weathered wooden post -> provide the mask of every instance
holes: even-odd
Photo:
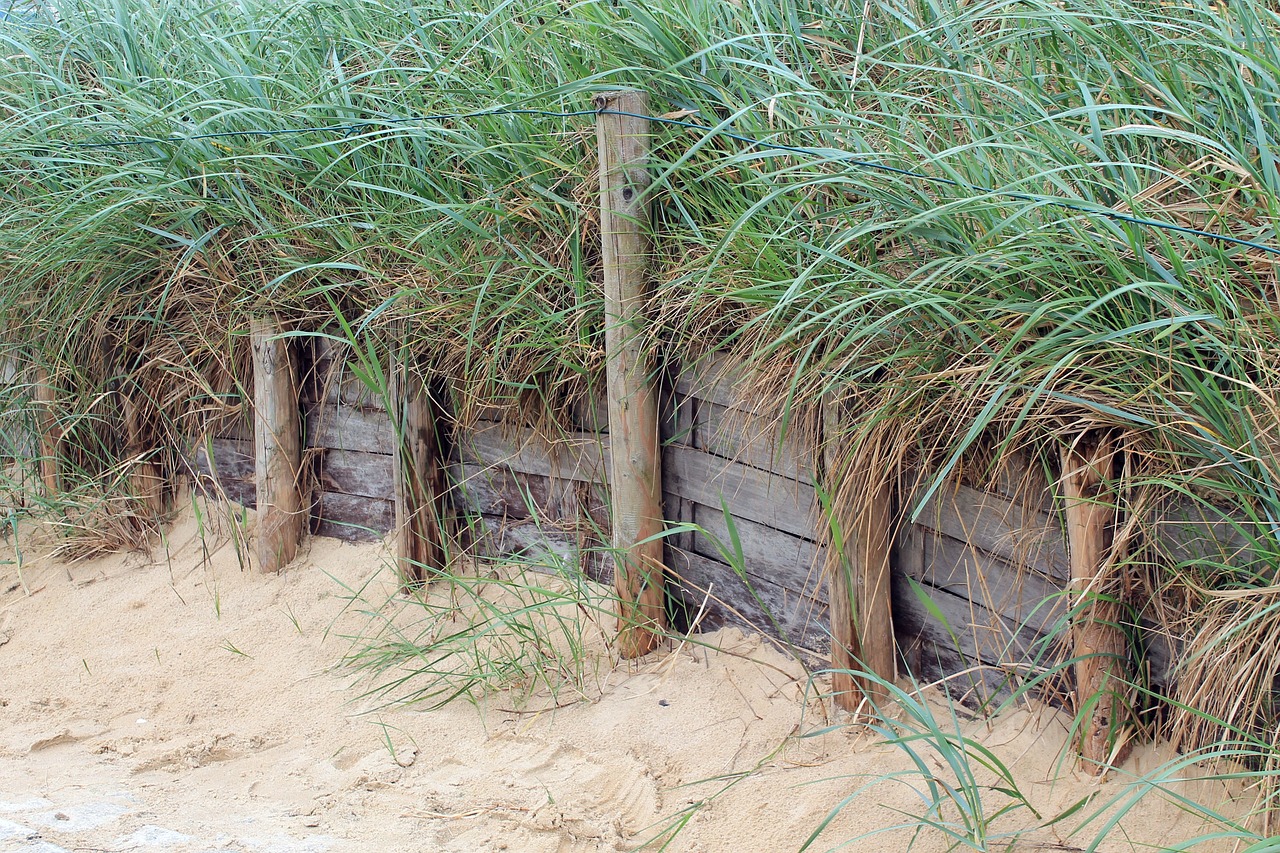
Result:
[[[649,122],[647,118],[648,96],[639,90],[601,94],[595,98],[601,192],[601,234],[603,254],[607,385],[611,452],[612,543],[617,555],[615,584],[619,599],[619,651],[626,658],[636,658],[653,650],[666,623],[662,532],[663,526],[658,400],[653,371],[643,348],[643,313],[647,297],[646,267],[648,252]]]
[[[146,516],[152,521],[160,517],[164,508],[164,483],[158,466],[150,457],[150,451],[143,438],[141,417],[137,402],[130,394],[122,393],[120,397],[125,424],[127,454],[131,457],[129,480],[133,497],[139,500]]]
[[[281,338],[278,323],[268,318],[255,318],[250,325],[253,358],[255,466],[257,496],[259,569],[263,572],[277,572],[295,558],[307,518],[307,509],[303,505],[299,480],[301,457],[300,415],[296,370],[287,340]]]
[[[865,493],[855,496],[853,517],[842,525],[843,542],[831,536],[833,552],[829,560],[829,612],[832,641],[832,690],[839,707],[856,712],[865,697],[879,709],[885,709],[890,695],[881,684],[865,679],[856,679],[845,670],[862,670],[892,683],[896,673],[896,652],[893,630],[890,586],[894,496],[891,480],[875,472],[840,472],[840,442],[834,440],[840,429],[839,405],[830,399],[824,401],[824,459],[831,498],[832,524],[841,524],[835,515],[841,475],[851,475]]]
[[[393,457],[395,470],[396,551],[400,576],[407,583],[428,580],[427,572],[447,569],[447,549],[443,523],[445,518],[448,486],[442,448],[443,412],[422,375],[413,368],[411,359],[402,356],[395,365],[391,395],[398,447]]]
[[[47,370],[43,368],[36,368],[32,392],[36,415],[40,458],[39,462],[41,478],[47,497],[55,497],[60,491],[58,469],[58,458],[61,432],[56,422],[53,409],[56,398],[56,393]]]
[[[1129,684],[1128,643],[1121,625],[1123,609],[1114,568],[1123,555],[1116,553],[1114,535],[1116,516],[1115,496],[1110,490],[1115,474],[1117,451],[1114,436],[1091,433],[1080,437],[1072,446],[1062,448],[1062,481],[1071,573],[1072,638],[1076,689],[1076,712],[1086,714],[1080,722],[1079,747],[1082,768],[1098,775],[1110,764],[1123,760],[1129,750],[1127,729],[1133,721]]]

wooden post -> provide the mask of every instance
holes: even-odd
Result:
[[[37,423],[41,477],[47,497],[55,497],[60,491],[58,468],[58,459],[61,431],[56,423],[53,410],[56,394],[47,370],[37,367],[34,378],[33,398]]]
[[[864,697],[883,711],[890,698],[883,686],[867,679],[856,679],[843,670],[862,670],[890,682],[896,677],[896,653],[893,629],[890,585],[894,494],[891,482],[877,472],[856,472],[856,482],[865,484],[865,493],[856,496],[852,521],[844,527],[842,553],[832,555],[829,565],[829,610],[832,639],[832,689],[839,707],[856,712]],[[834,507],[840,488],[838,480],[840,442],[833,440],[839,433],[840,418],[838,404],[827,400],[824,405],[824,459]]]
[[[139,500],[146,520],[157,520],[163,512],[163,482],[158,465],[148,457],[150,452],[143,438],[141,420],[137,403],[130,395],[122,393],[120,398],[124,416],[127,454],[131,457],[130,484],[133,497]]]
[[[300,490],[299,477],[301,454],[300,419],[296,372],[287,341],[280,338],[278,325],[270,319],[254,318],[251,326],[254,378],[254,425],[257,498],[259,567],[261,572],[277,572],[295,558],[307,517]]]
[[[611,449],[612,543],[617,555],[615,584],[619,599],[619,650],[623,657],[636,658],[653,650],[666,623],[662,532],[663,526],[658,400],[653,372],[642,347],[643,311],[647,296],[646,269],[648,250],[648,176],[649,120],[615,113],[648,114],[648,95],[637,91],[623,91],[596,96],[601,202],[601,234],[603,254],[607,386]]]
[[[1121,762],[1130,750],[1125,730],[1133,720],[1128,681],[1128,643],[1121,627],[1122,607],[1113,567],[1122,555],[1114,553],[1115,499],[1109,492],[1114,475],[1117,452],[1113,436],[1083,435],[1074,445],[1062,449],[1062,481],[1071,573],[1072,634],[1077,713],[1088,712],[1080,724],[1079,748],[1082,769],[1100,775],[1109,764]]]
[[[405,583],[420,583],[428,579],[427,573],[447,569],[447,556],[444,525],[448,486],[442,448],[443,424],[442,410],[424,379],[407,360],[401,359],[393,370],[392,404],[397,423],[398,451],[394,454],[395,474],[396,549],[400,575]]]

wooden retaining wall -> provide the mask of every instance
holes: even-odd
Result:
[[[828,604],[813,465],[791,437],[779,443],[775,419],[744,401],[737,370],[719,362],[675,378],[662,424],[665,512],[675,531],[668,537],[666,554],[677,627],[699,617],[699,628],[738,624],[770,632],[801,649],[823,656],[829,649]],[[1039,495],[1032,510],[1014,496],[957,486],[940,489],[896,538],[893,615],[904,664],[922,680],[979,668],[959,683],[971,698],[988,698],[1006,691],[1009,674],[1025,671],[1028,661],[1057,654],[1045,641],[1065,612],[1066,549],[1047,494]],[[609,440],[604,401],[598,399],[579,408],[571,432],[550,442],[530,429],[483,418],[472,432],[455,436],[449,466],[452,501],[463,517],[462,543],[479,554],[579,560],[595,579],[607,582],[611,575],[607,497]],[[311,481],[312,532],[352,540],[378,540],[394,527],[394,434],[384,401],[343,368],[337,351],[321,340],[305,364],[301,389],[306,467]],[[209,440],[197,450],[197,468],[231,500],[254,506],[253,441],[245,428],[235,427]]]
[[[670,382],[662,420],[664,504],[671,530],[665,551],[675,628],[737,624],[765,631],[805,652],[824,657],[831,646],[814,466],[792,438],[779,442],[775,417],[752,408],[733,368],[718,362]],[[990,492],[948,482],[925,499],[926,478],[912,473],[900,485],[904,513],[918,509],[915,522],[903,523],[894,540],[892,606],[900,664],[921,682],[947,678],[953,692],[976,704],[1005,696],[1018,681],[1062,660],[1067,651],[1057,645],[1068,610],[1065,592],[1070,572],[1065,539],[1051,486],[1042,478],[997,484]],[[551,442],[531,429],[502,423],[496,410],[468,433],[454,436],[448,464],[451,503],[460,514],[459,543],[475,553],[497,557],[518,555],[582,565],[594,579],[608,583],[612,575],[607,497],[610,446],[604,400],[581,405],[570,432]],[[322,342],[304,362],[301,396],[312,533],[375,542],[394,528],[394,433],[384,398],[370,392],[341,362],[340,353]],[[1184,501],[1159,509],[1155,526],[1167,550],[1188,560],[1209,555],[1239,565],[1251,560],[1246,541],[1229,517],[1211,517]],[[252,427],[233,426],[196,449],[196,464],[207,487],[250,508],[255,504]],[[1167,684],[1172,656],[1168,642],[1153,634],[1145,638],[1146,675],[1158,686]]]

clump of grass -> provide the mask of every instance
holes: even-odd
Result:
[[[613,632],[613,601],[610,594],[595,586],[573,567],[549,565],[545,557],[541,564],[479,561],[445,575],[437,572],[434,584],[408,592],[381,590],[373,583],[348,591],[350,606],[368,617],[362,630],[347,637],[353,645],[343,662],[370,676],[369,684],[360,697],[380,704],[415,704],[431,710],[458,699],[477,702],[500,692],[521,706],[537,695],[553,706],[599,695],[600,680],[611,665],[609,645]]]

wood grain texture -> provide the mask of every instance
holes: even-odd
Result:
[[[212,497],[220,497],[248,508],[255,508],[257,489],[253,442],[236,439],[212,439],[196,448],[194,466],[199,478],[197,484],[203,493]]]
[[[342,341],[321,337],[311,338],[313,350],[312,375],[304,396],[308,403],[323,401],[330,405],[386,412],[387,403],[383,396],[372,389],[351,370],[349,363],[354,357],[350,345]]]
[[[728,565],[679,548],[669,548],[669,573],[673,594],[692,617],[700,611],[704,613],[698,627],[709,630],[728,624],[736,625],[767,633],[797,647],[825,655],[830,647],[825,627],[826,613],[822,604],[798,591],[749,574],[745,578]]]
[[[395,426],[384,409],[364,409],[312,402],[305,407],[306,421],[306,447],[333,449],[391,455],[395,448]]]
[[[648,283],[649,131],[648,108],[648,95],[636,90],[596,95],[599,161],[607,387],[611,446],[612,531],[618,562],[615,574],[619,605],[619,652],[628,659],[652,652],[666,623],[663,556],[662,474],[657,392],[653,369],[643,344]]]
[[[51,496],[59,494],[60,490],[58,459],[60,454],[59,446],[62,439],[61,430],[57,423],[55,412],[57,392],[46,369],[36,368],[32,391],[38,436],[40,476],[46,495]]]
[[[677,399],[691,397],[720,406],[737,409],[750,413],[761,413],[758,402],[753,398],[751,374],[741,362],[722,354],[712,354],[681,370],[675,381],[675,392]]]
[[[312,519],[312,533],[353,542],[379,542],[394,528],[395,516],[394,502],[390,500],[379,500],[361,496],[322,491],[317,496]]]
[[[157,463],[154,448],[149,447],[144,437],[141,416],[137,402],[127,394],[122,394],[120,399],[124,419],[126,442],[126,453],[129,458],[130,469],[129,474],[130,490],[139,503],[142,513],[152,522],[158,520],[164,512],[165,479]]]
[[[451,514],[448,503],[449,486],[443,448],[445,427],[444,410],[424,378],[414,365],[403,363],[397,366],[392,393],[392,403],[399,421],[399,448],[393,456],[392,484],[396,511],[396,543],[398,564],[402,578],[424,582],[431,574],[447,569],[447,524]]]
[[[1033,662],[1044,664],[1055,659],[1053,641],[1029,628],[1019,626],[961,596],[924,584],[913,587],[906,574],[897,573],[892,576],[893,605],[897,640],[916,680],[921,681],[964,674],[947,684],[949,692],[972,706],[998,700],[1008,696],[1023,675],[1033,671]],[[930,608],[943,615],[941,622]]]
[[[877,679],[892,683],[896,676],[896,650],[892,617],[891,570],[895,495],[890,479],[880,480],[874,472],[853,472],[857,482],[874,483],[874,492],[856,495],[848,518],[839,518],[833,509],[827,571],[829,589],[832,672],[832,689],[837,705],[849,711],[858,711],[866,700],[875,709],[887,709],[890,691]],[[849,474],[842,468],[844,452],[837,437],[842,435],[839,406],[829,399],[824,407],[824,465],[827,487],[833,495],[842,492],[840,478]],[[876,678],[854,677],[849,670],[867,672]]]
[[[744,411],[705,401],[698,409],[695,430],[695,446],[710,453],[807,484],[812,485],[813,478],[810,466],[801,464],[802,455],[792,435],[779,442],[777,426],[773,419],[762,418]]]
[[[529,428],[512,428],[492,422],[481,422],[477,429],[459,439],[459,454],[462,461],[483,466],[507,466],[517,472],[579,482],[606,482],[609,474],[609,438],[592,432],[574,432],[549,445]]]
[[[1027,567],[1018,567],[965,543],[919,527],[923,541],[923,559],[917,564],[899,566],[900,570],[920,581],[970,600],[1002,616],[1015,624],[1025,624],[1040,632],[1049,632],[1060,626],[1067,612],[1065,587]]]
[[[582,505],[581,491],[587,484],[572,482],[558,482],[545,476],[520,472],[503,465],[485,466],[469,463],[454,463],[451,467],[452,492],[456,506],[469,512],[518,520],[534,518],[549,526],[574,526],[582,521],[587,508]]]
[[[1011,563],[1030,566],[1039,573],[1065,584],[1071,577],[1065,542],[1055,519],[1032,508],[1026,508],[1004,496],[949,483],[940,487],[918,513],[918,523],[957,540],[970,543]],[[909,509],[915,506],[924,491],[919,488],[905,506]]]
[[[316,465],[317,476],[322,490],[385,500],[394,500],[395,490],[394,458],[390,455],[341,450],[326,450],[320,455]]]
[[[295,367],[286,339],[280,338],[278,325],[264,317],[252,320],[251,332],[254,372],[254,409],[258,528],[258,555],[260,572],[277,572],[295,558],[307,517],[307,510],[301,498],[299,480],[301,453],[300,417]]]
[[[1128,728],[1133,722],[1133,713],[1129,687],[1128,644],[1122,626],[1124,615],[1119,580],[1114,568],[1119,555],[1113,553],[1116,498],[1111,489],[1117,466],[1117,449],[1114,439],[1107,435],[1087,435],[1062,450],[1062,484],[1072,578],[1072,636],[1076,689],[1076,713],[1084,715],[1078,742],[1082,769],[1099,775],[1110,765],[1122,761],[1129,751]]]
[[[668,491],[682,495],[705,506],[718,507],[727,502],[736,518],[744,518],[805,538],[814,538],[816,529],[815,492],[812,486],[700,451],[680,446],[670,446],[665,450],[663,462]]]
[[[823,587],[814,580],[821,577],[824,555],[817,543],[746,519],[732,518],[733,526],[739,543],[746,568],[754,573],[775,578],[777,582],[794,588]],[[692,503],[688,520],[700,528],[691,532],[687,548],[711,559],[728,562],[721,548],[733,551],[732,539],[729,524],[722,509]],[[826,594],[823,590],[820,595],[825,602]]]

